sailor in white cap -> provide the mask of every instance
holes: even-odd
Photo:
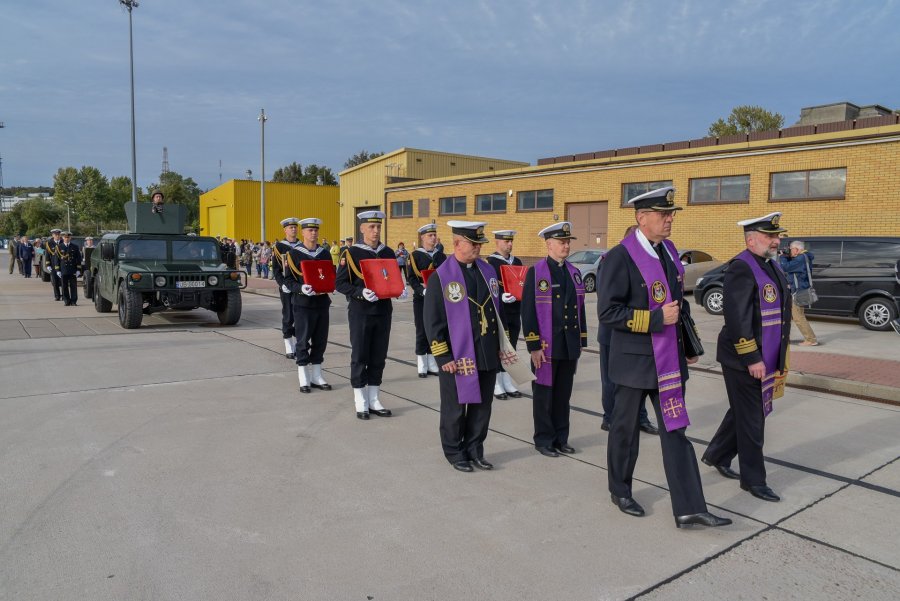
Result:
[[[66,306],[72,306],[77,304],[78,297],[77,290],[77,279],[81,274],[82,257],[80,247],[71,241],[72,232],[66,230],[62,235],[62,241],[57,247],[57,275],[60,279],[63,299]]]
[[[505,290],[504,287],[501,269],[503,265],[523,266],[521,259],[512,255],[514,238],[516,234],[516,230],[498,230],[492,232],[494,237],[496,250],[485,259],[493,266],[497,272],[501,295],[501,299],[504,304],[504,312],[509,340],[513,348],[516,347],[521,329],[521,302]],[[519,399],[522,395],[509,375],[501,366],[497,374],[494,390],[495,398],[504,400],[510,397]]]
[[[291,288],[285,280],[286,277],[297,282],[293,275],[285,268],[285,257],[289,250],[302,244],[298,238],[298,229],[299,219],[295,217],[287,217],[280,222],[284,229],[285,239],[276,242],[273,246],[272,268],[274,277],[279,288],[282,311],[282,332],[286,358],[296,360],[296,346],[293,304],[291,294]]]
[[[394,251],[381,242],[381,232],[385,214],[381,211],[373,210],[358,213],[357,220],[361,241],[345,249],[339,262],[336,277],[336,290],[347,296],[351,349],[351,384],[353,388],[357,419],[368,420],[372,414],[382,417],[392,416],[392,412],[384,407],[380,401],[379,396],[389,343],[393,308],[391,299],[379,299],[376,293],[367,287],[359,266],[361,261],[368,259],[397,259]],[[401,299],[407,296],[405,287]]]
[[[780,236],[787,230],[780,225],[781,213],[775,212],[762,217],[737,222],[744,230],[746,249],[731,260],[725,274],[723,292],[728,300],[724,307],[724,324],[717,341],[717,359],[721,365],[730,407],[702,458],[704,463],[716,468],[726,478],[739,479],[741,488],[763,501],[777,502],[781,498],[767,485],[763,449],[765,419],[773,409],[773,402],[783,394],[783,381],[777,386],[786,369],[791,323],[791,296],[787,280],[777,263]],[[739,460],[740,474],[729,467],[735,457]]]
[[[423,312],[425,289],[425,277],[422,272],[426,270],[433,270],[440,266],[447,258],[443,251],[437,250],[437,226],[433,223],[429,223],[418,228],[419,245],[412,253],[407,266],[407,280],[413,291],[413,310],[415,329],[415,353],[417,360],[417,367],[418,377],[424,378],[430,375],[439,376],[439,369],[434,357],[430,353],[428,341],[423,322]]]
[[[59,260],[58,247],[62,242],[61,238],[62,230],[58,228],[50,229],[51,237],[45,244],[45,252],[46,256],[44,260],[45,265],[49,267],[50,276],[51,280],[54,297],[56,301],[62,300],[61,285],[61,279],[58,274],[59,266]]]

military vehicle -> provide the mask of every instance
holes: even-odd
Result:
[[[89,270],[85,273],[85,288],[89,290],[97,313],[111,312],[113,305],[117,305],[120,324],[124,329],[140,328],[143,315],[170,310],[190,310],[202,307],[215,312],[222,325],[238,324],[242,311],[241,290],[247,286],[246,273],[228,268],[222,261],[219,245],[215,238],[182,233],[186,208],[179,205],[163,205],[162,211],[156,213],[150,203],[125,203],[130,232],[104,235],[91,253]]]

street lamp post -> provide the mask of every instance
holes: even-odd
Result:
[[[137,200],[136,171],[136,151],[135,128],[135,111],[134,88],[133,44],[132,25],[132,10],[139,5],[137,0],[119,0],[120,4],[124,6],[128,10],[129,18],[129,40],[130,62],[131,105],[131,143],[132,165],[132,202],[136,204]]]
[[[267,240],[266,236],[265,195],[265,122],[268,121],[263,108],[258,118],[261,124],[261,166],[260,181],[261,187],[260,208],[261,230],[261,243]]]

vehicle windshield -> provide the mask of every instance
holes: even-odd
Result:
[[[172,259],[178,261],[209,262],[220,263],[220,251],[218,246],[213,240],[176,240],[172,242]]]
[[[578,251],[568,257],[568,261],[571,263],[593,263],[597,261],[603,253],[599,251]]]
[[[166,240],[161,240],[127,239],[119,242],[118,249],[118,259],[136,259],[156,261],[165,261],[167,257]]]

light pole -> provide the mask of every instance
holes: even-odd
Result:
[[[268,239],[266,238],[265,209],[265,122],[268,121],[263,108],[258,118],[261,124],[261,176],[260,181],[261,187],[260,208],[261,230],[261,241],[264,242]]]
[[[130,68],[131,100],[131,143],[132,165],[132,202],[137,203],[136,170],[136,152],[135,129],[135,111],[134,88],[133,46],[132,25],[132,10],[139,5],[137,0],[119,0],[120,4],[124,6],[128,10],[129,18],[129,34]]]

